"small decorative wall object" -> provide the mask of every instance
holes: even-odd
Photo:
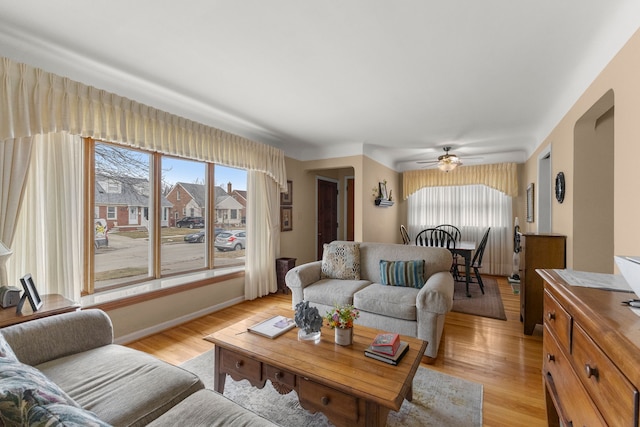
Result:
[[[292,187],[293,185],[291,180],[287,180],[287,186],[288,190],[285,194],[285,192],[281,192],[281,199],[280,201],[281,205],[285,205],[289,206],[292,205],[292,201],[293,193]]]
[[[532,182],[527,188],[526,211],[526,221],[530,223],[534,222],[534,185]]]
[[[393,205],[392,196],[392,190],[387,190],[387,181],[385,180],[378,183],[378,186],[372,189],[375,200],[375,205],[382,207],[388,207]]]
[[[281,206],[281,231],[291,231],[292,229],[292,206]]]

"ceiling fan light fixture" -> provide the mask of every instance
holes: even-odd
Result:
[[[462,164],[461,160],[455,155],[449,155],[448,153],[439,157],[437,165],[440,170],[446,172],[453,170],[458,166]]]

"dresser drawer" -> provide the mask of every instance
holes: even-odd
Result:
[[[564,425],[583,426],[606,426],[605,422],[599,413],[573,369],[570,363],[550,330],[545,324],[543,346],[543,375],[547,393],[553,397],[554,405],[562,405],[556,410]]]
[[[557,339],[559,344],[568,352],[571,347],[571,337],[572,319],[570,315],[546,289],[544,295],[544,317],[543,321],[545,326],[552,332]]]
[[[610,425],[621,426],[637,426],[638,398],[638,392],[626,378],[579,325],[575,323],[573,333],[572,359],[577,373],[605,418]]]
[[[356,398],[329,387],[299,377],[298,392],[300,401],[305,408],[317,410],[325,414],[331,419],[331,415],[337,416],[343,418],[348,421],[358,422],[358,402]]]
[[[221,349],[220,354],[222,371],[229,374],[236,379],[247,379],[251,381],[261,381],[261,374],[262,366],[261,362],[246,357],[225,349]]]

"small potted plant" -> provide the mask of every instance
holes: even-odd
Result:
[[[336,305],[332,310],[327,312],[324,317],[331,329],[335,329],[335,343],[341,345],[350,345],[353,341],[353,329],[354,321],[359,318],[359,310],[352,305]]]

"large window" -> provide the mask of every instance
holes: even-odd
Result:
[[[94,152],[94,192],[93,221],[96,230],[100,228],[100,236],[96,233],[94,249],[92,253],[93,272],[87,292],[93,292],[169,276],[215,268],[239,266],[244,264],[244,246],[231,245],[226,241],[215,242],[216,237],[223,231],[244,231],[244,200],[246,185],[246,171],[207,163],[150,153],[121,146],[100,142],[91,142]],[[219,211],[232,212],[233,216],[218,215]],[[106,223],[106,235],[102,232]]]
[[[410,237],[414,238],[421,230],[443,224],[453,224],[461,230],[463,240],[479,242],[487,228],[491,227],[489,238],[483,261],[483,272],[491,274],[508,275],[512,273],[512,257],[513,253],[511,224],[512,218],[512,198],[501,192],[484,185],[426,187],[417,191],[408,198],[408,211],[407,224]]]

